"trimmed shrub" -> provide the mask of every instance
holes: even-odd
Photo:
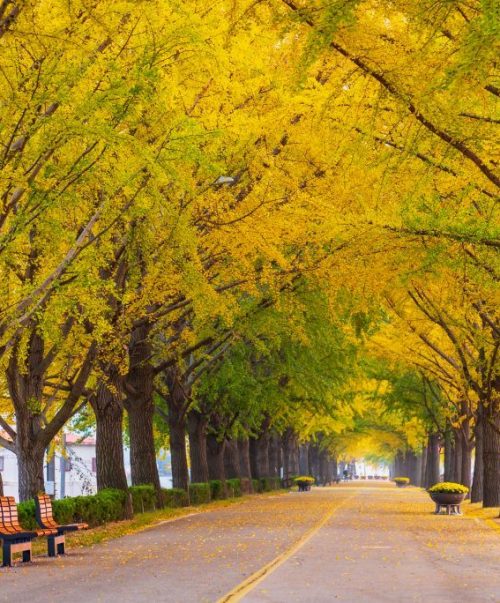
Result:
[[[253,480],[252,478],[253,490],[256,494],[257,493],[262,491],[261,488],[260,480],[254,478]]]
[[[156,493],[152,484],[144,484],[143,485],[131,486],[129,489],[132,499],[133,509],[134,513],[142,513],[148,511],[152,511],[156,509]]]
[[[92,526],[100,525],[106,522],[122,520],[124,516],[127,493],[117,489],[103,489],[95,495],[87,496],[81,496],[52,501],[54,517],[57,522],[62,524],[78,522],[85,522]],[[28,530],[37,528],[35,512],[35,504],[32,499],[18,504],[19,521],[22,527]]]
[[[259,479],[259,492],[268,492],[272,490],[273,489],[273,485],[272,478],[266,477],[264,477]]]
[[[219,480],[212,480],[209,482],[210,488],[210,495],[212,500],[218,500],[226,498],[226,493],[223,481]]]
[[[233,497],[240,497],[242,494],[241,484],[241,480],[238,478],[230,478],[232,479],[227,479],[226,482],[228,492],[228,496]]]
[[[127,495],[126,491],[111,488],[102,490],[93,496],[81,496],[73,498],[74,504],[74,522],[85,522],[92,526],[99,525],[109,521],[116,521],[124,518],[125,506]]]
[[[61,524],[68,524],[74,522],[75,511],[74,498],[66,498],[64,499],[56,500],[52,501],[53,512],[55,521]]]
[[[18,510],[18,514],[19,522],[22,527],[27,530],[32,530],[38,527],[36,520],[35,511],[35,504],[33,500],[21,502],[17,505]]]
[[[282,481],[280,477],[272,477],[274,478],[270,478],[271,482],[271,485],[273,490],[277,490],[282,489]]]
[[[162,493],[165,507],[173,508],[184,507],[189,506],[188,494],[185,490],[178,488],[173,488],[169,489],[162,489]]]
[[[189,496],[190,504],[195,505],[206,503],[210,502],[210,483],[192,483],[189,487]]]

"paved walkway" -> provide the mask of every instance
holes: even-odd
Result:
[[[480,521],[463,517],[434,516],[427,495],[416,489],[397,489],[389,484],[357,483],[299,493],[254,498],[237,505],[191,516],[101,545],[70,551],[66,558],[52,559],[38,556],[32,565],[0,570],[0,601],[63,602],[142,602],[197,603],[222,601],[269,602],[402,602],[451,603],[500,602],[500,533]]]

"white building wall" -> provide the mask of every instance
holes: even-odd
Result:
[[[68,443],[66,447],[70,469],[64,472],[64,496],[71,497],[83,495],[94,494],[97,490],[95,467],[96,450],[95,444],[84,443]],[[18,497],[18,484],[17,461],[16,455],[0,446],[0,457],[3,457],[3,471],[1,471],[4,488],[4,495]],[[62,464],[63,457],[58,451],[54,458],[54,482],[48,481],[47,470],[47,457],[44,466],[44,476],[46,491],[57,498],[61,498],[63,493],[62,483],[63,479]],[[131,474],[129,449],[125,448],[124,453],[125,469],[129,485],[131,482]],[[162,487],[172,487],[171,476],[161,474],[160,479]]]

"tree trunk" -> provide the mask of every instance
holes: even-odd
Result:
[[[422,487],[423,482],[422,481],[422,470],[423,458],[421,453],[417,455],[416,477],[415,485],[419,487]]]
[[[496,507],[500,506],[500,414],[494,405],[494,401],[491,401],[488,408],[482,407],[483,418],[483,491],[483,507]]]
[[[232,439],[228,439],[225,444],[224,455],[224,466],[225,474],[227,479],[238,478],[240,477],[240,457],[239,452],[238,445],[237,441]]]
[[[452,482],[454,473],[453,468],[454,463],[453,454],[453,443],[452,432],[451,427],[447,427],[444,436],[444,482]]]
[[[170,440],[171,465],[172,469],[172,481],[173,487],[188,490],[188,470],[186,448],[186,422],[184,414],[175,403],[169,403],[168,408],[168,420]]]
[[[17,444],[16,449],[18,469],[18,479],[19,501],[26,501],[32,499],[38,494],[44,492],[44,486],[43,465],[45,450],[35,445],[30,445],[22,448]],[[19,427],[16,441],[16,445],[19,440]]]
[[[427,476],[426,487],[429,487],[439,482],[440,482],[440,457],[439,434],[436,433],[429,435],[428,444]]]
[[[271,434],[269,441],[268,455],[269,461],[269,477],[280,477],[279,455],[280,456],[279,452],[281,445],[278,434]]]
[[[250,446],[248,437],[238,439],[238,446],[240,466],[240,473],[241,477],[251,480],[252,479],[252,475],[250,457],[250,452],[249,448]]]
[[[261,434],[258,437],[250,439],[250,449],[252,468],[252,474],[257,478],[269,477],[270,470],[269,469],[269,443],[270,435],[268,431],[268,420],[263,423]]]
[[[151,484],[155,488],[158,507],[163,505],[163,501],[157,464],[154,440],[154,431],[153,424],[155,411],[153,397],[153,388],[154,372],[150,360],[152,352],[149,340],[149,329],[148,324],[132,329],[129,347],[129,370],[125,380],[126,394],[125,407],[128,413],[129,425],[131,475],[132,485]]]
[[[0,496],[4,496],[3,483],[2,475],[0,472]]]
[[[212,434],[207,434],[207,456],[209,475],[209,480],[216,480],[225,481],[224,458],[225,440],[218,440],[216,436]]]
[[[173,487],[188,490],[189,479],[186,448],[186,415],[189,408],[190,393],[188,385],[183,382],[183,377],[178,366],[174,365],[164,372],[164,381],[168,389],[168,399],[166,400],[168,408],[168,413],[167,417],[169,429],[172,476]]]
[[[471,487],[472,469],[472,446],[470,440],[470,424],[468,419],[462,424],[462,441],[461,478],[460,483],[469,488]],[[469,497],[468,493],[467,497]]]
[[[108,379],[100,378],[95,392],[89,399],[94,412],[96,421],[96,462],[97,484],[98,491],[105,488],[116,488],[124,490],[128,489],[127,481],[124,464],[123,445],[123,409],[120,382],[120,377],[116,368],[107,366]]]
[[[315,478],[316,482],[319,483],[321,478],[320,477],[320,473],[319,452],[317,444],[309,444],[309,466],[311,475]]]
[[[414,451],[410,449],[405,452],[405,458],[406,476],[409,477],[411,484],[416,485],[418,480],[417,469],[417,457]]]
[[[191,482],[196,483],[201,483],[208,482],[209,478],[209,474],[207,456],[207,427],[208,421],[198,410],[191,410],[188,415],[187,426],[189,437],[189,444],[191,471]]]
[[[307,443],[299,446],[299,473],[306,476],[310,474],[309,461],[309,454],[308,450],[310,445]]]
[[[453,466],[453,477],[452,481],[456,483],[461,483],[462,475],[462,459],[463,437],[460,429],[454,429],[453,436],[454,441],[453,456],[454,463]]]
[[[320,473],[320,481],[323,486],[325,486],[331,483],[332,479],[330,463],[330,459],[327,450],[322,450],[319,457]]]
[[[293,476],[297,476],[299,471],[298,460],[298,452],[297,437],[293,429],[287,428],[282,436],[283,450],[283,480],[289,480]]]
[[[331,469],[332,479],[336,479],[338,475],[338,464],[336,456],[331,459]]]
[[[428,446],[424,445],[422,450],[421,461],[421,474],[420,483],[422,487],[426,487],[427,481],[427,447]]]
[[[476,419],[476,423],[474,427],[475,443],[475,449],[474,472],[471,493],[471,502],[475,503],[483,501],[483,477],[484,473],[483,454],[483,428],[480,408],[478,408]]]

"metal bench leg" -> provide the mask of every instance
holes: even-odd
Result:
[[[31,548],[27,550],[24,550],[22,553],[22,559],[23,563],[30,562],[31,562],[32,558],[32,555]]]
[[[11,566],[12,562],[11,547],[9,542],[4,541],[3,544],[3,562],[2,566],[4,567]]]
[[[48,556],[50,557],[54,557],[58,554],[56,552],[55,537],[53,536],[49,536],[47,540],[48,540]]]
[[[63,541],[58,543],[57,546],[57,551],[58,555],[64,555],[65,553],[65,541],[63,536]]]

